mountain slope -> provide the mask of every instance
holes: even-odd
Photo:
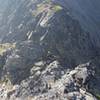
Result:
[[[18,99],[35,100],[33,99],[40,100],[64,100],[65,98],[70,99],[74,98],[76,100],[90,100],[96,100],[95,96],[99,98],[100,90],[100,73],[99,68],[100,64],[99,59],[99,49],[98,44],[95,40],[99,36],[93,36],[90,34],[94,34],[95,31],[89,30],[94,28],[90,18],[87,27],[82,16],[85,14],[87,19],[89,11],[85,9],[88,13],[84,13],[80,7],[81,3],[80,1],[74,2],[71,5],[72,0],[68,1],[64,1],[44,0],[9,0],[5,2],[9,2],[3,4],[4,8],[0,13],[1,15],[0,26],[0,44],[1,42],[0,51],[0,74],[0,99],[3,100],[14,100]],[[80,11],[76,11],[78,10],[73,8],[77,6]]]

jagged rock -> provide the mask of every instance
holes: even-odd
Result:
[[[28,100],[28,96],[29,97],[34,100],[63,100],[67,99],[74,100],[97,100],[94,96],[87,91],[83,85],[85,83],[81,82],[80,85],[80,87],[77,83],[76,78],[78,78],[78,75],[81,71],[81,76],[79,77],[84,77],[84,71],[88,72],[86,74],[85,72],[86,76],[84,79],[85,82],[86,80],[86,79],[90,77],[90,69],[87,68],[91,65],[84,64],[77,66],[75,69],[71,70],[62,69],[62,68],[59,62],[57,61],[53,61],[53,62],[49,64],[51,65],[45,66],[46,67],[42,70],[40,70],[39,74],[37,74],[39,70],[36,70],[36,73],[32,74],[33,76],[30,77],[25,80],[23,80],[19,86],[16,87],[18,88],[11,89],[13,90],[8,92],[10,93],[6,93],[10,95],[10,99],[12,97],[16,99],[17,97],[22,98],[27,98],[26,100]],[[65,73],[64,75],[62,74],[61,73],[62,70],[66,72]],[[59,76],[61,77],[58,77]],[[73,77],[74,76],[76,77]]]
[[[76,82],[74,77],[73,79],[73,75],[77,74],[76,75],[78,74],[76,73],[80,73],[81,70],[82,76],[80,77],[84,77],[84,69],[86,68],[88,70],[87,68],[87,64],[82,64],[84,65],[81,65],[77,67],[73,70],[68,73],[67,71],[65,75],[61,77],[62,78],[55,81],[52,81],[51,87],[49,91],[48,89],[48,92],[45,93],[40,95],[41,96],[36,96],[35,100],[47,100],[45,99],[50,100],[63,100],[67,99],[70,100],[68,99],[73,100],[97,100],[94,96],[89,93],[88,93],[86,89],[82,88],[82,86],[83,83],[79,83],[81,84],[81,86],[78,86],[77,84],[77,80]],[[86,78],[90,76],[87,75],[89,75],[88,71],[86,77]],[[55,62],[51,63],[51,66],[53,63]],[[51,68],[52,70],[52,67]],[[48,80],[47,81],[48,83]]]

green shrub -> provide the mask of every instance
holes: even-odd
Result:
[[[97,99],[100,100],[100,94],[96,94]]]

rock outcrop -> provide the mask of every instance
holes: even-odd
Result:
[[[90,79],[93,78],[94,73],[95,72],[91,70],[92,65],[91,67],[89,64],[90,63],[80,65],[76,67],[76,68],[72,70],[64,69],[60,64],[58,61],[53,61],[53,62],[46,66],[44,66],[44,71],[41,67],[39,68],[33,69],[35,70],[33,74],[28,78],[27,79],[22,81],[20,85],[17,85],[13,86],[11,90],[5,90],[6,86],[4,86],[2,85],[0,92],[0,94],[1,100],[4,100],[4,98],[11,100],[23,100],[25,97],[25,100],[63,100],[67,99],[74,100],[97,100],[93,95],[89,93],[87,87],[88,89],[88,82],[92,80]],[[30,98],[32,99],[27,99]]]

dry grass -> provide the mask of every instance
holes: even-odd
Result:
[[[15,44],[5,43],[4,44],[0,44],[0,55],[3,55],[3,53],[10,49],[11,49],[15,48]]]
[[[62,10],[62,7],[60,5],[52,4],[53,3],[49,0],[45,0],[45,1],[37,5],[37,9],[33,10],[32,14],[34,15],[32,16],[36,16],[41,13],[45,11],[49,12],[47,13],[51,12],[49,13],[54,13],[60,10]]]

